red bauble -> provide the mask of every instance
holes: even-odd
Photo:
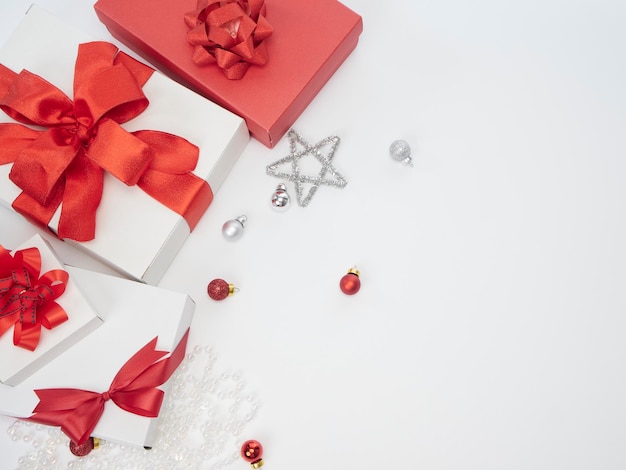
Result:
[[[253,440],[248,440],[242,445],[241,450],[241,454],[242,458],[252,465],[254,469],[255,468],[259,468],[262,464],[262,460],[263,448],[259,441]]]
[[[349,295],[354,295],[360,290],[361,284],[359,277],[359,271],[353,268],[345,275],[341,278],[340,283],[340,288],[344,294]]]
[[[79,457],[83,457],[89,454],[95,447],[94,442],[94,438],[90,437],[82,444],[77,444],[73,441],[70,441],[69,445],[69,449],[72,454]]]
[[[234,287],[223,279],[214,279],[208,284],[207,291],[210,298],[217,301],[221,301],[230,295],[234,292]]]

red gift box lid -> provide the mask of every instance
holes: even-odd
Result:
[[[196,0],[175,1],[171,0],[98,0],[95,6],[96,13],[112,35],[176,80],[244,118],[252,135],[269,148],[275,145],[355,47],[363,28],[361,16],[335,0],[266,0],[267,18],[274,32],[266,41],[269,59],[266,65],[252,65],[241,80],[228,80],[217,65],[199,66],[192,61],[193,46],[187,42],[187,27],[184,21],[184,14],[196,8]]]

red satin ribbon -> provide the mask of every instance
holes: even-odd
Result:
[[[70,275],[62,270],[51,270],[40,276],[41,266],[40,252],[36,247],[18,251],[12,256],[10,252],[0,245],[0,336],[14,326],[13,344],[31,351],[35,350],[39,342],[42,326],[48,329],[52,329],[68,320],[67,312],[53,300],[64,293]]]
[[[159,360],[168,353],[156,350],[156,337],[129,359],[122,367],[113,380],[108,390],[102,393],[70,388],[46,389],[34,390],[40,400],[29,420],[43,424],[62,427],[61,429],[71,440],[80,445],[90,437],[104,411],[105,402],[110,400],[125,411],[145,417],[158,417],[165,392],[156,387],[166,382],[184,358],[189,331],[187,331],[169,358]]]
[[[58,237],[86,241],[94,239],[96,214],[102,196],[104,170],[130,186],[137,185],[161,203],[185,218],[192,231],[214,197],[208,183],[192,173],[197,163],[199,152],[197,147],[181,137],[162,132],[148,130],[129,133],[119,125],[142,113],[149,103],[141,88],[154,71],[119,51],[114,45],[104,42],[80,44],[75,67],[73,103],[65,94],[42,78],[24,70],[18,74],[0,65],[0,108],[17,122],[46,128],[43,132],[18,124],[0,124],[0,164],[13,163],[9,178],[23,191],[12,204],[16,211],[46,227],[62,202],[60,222],[57,233]]]
[[[184,21],[189,29],[187,36],[188,41],[195,46],[192,55],[192,60],[199,65],[215,63],[222,69],[226,77],[230,79],[241,79],[251,64],[263,65],[269,60],[265,41],[272,33],[272,28],[266,18],[266,11],[265,0],[198,0],[196,10],[186,13],[184,17]]]

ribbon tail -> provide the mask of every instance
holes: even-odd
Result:
[[[35,224],[51,232],[51,229],[47,226],[61,203],[62,199],[63,189],[59,187],[49,202],[45,205],[41,204],[23,191],[13,202],[12,205],[13,209]]]
[[[166,382],[184,359],[189,333],[189,328],[170,356],[155,363],[147,368],[132,381],[125,389],[115,393],[112,399],[119,407],[127,411],[144,416],[153,417],[158,417],[164,394],[163,391],[156,388]]]
[[[148,367],[129,384],[126,388],[128,390],[137,390],[150,388],[158,386],[166,382],[180,364],[184,358],[189,334],[189,328],[170,356],[155,363]]]
[[[104,171],[88,158],[81,154],[75,158],[66,173],[66,181],[62,209],[58,229],[58,237],[62,239],[67,238],[78,241],[89,241],[95,237],[96,219],[96,211],[102,198]]]
[[[41,322],[37,319],[33,325],[26,320],[24,323],[17,321],[15,324],[13,341],[14,345],[30,351],[34,351],[39,343],[41,332]]]
[[[131,357],[120,369],[114,378],[111,384],[110,390],[114,392],[124,389],[154,363],[167,354],[167,352],[156,350],[157,337],[155,337]]]
[[[190,330],[189,327],[174,350],[169,357],[155,364],[155,368],[158,368],[158,376],[161,384],[166,382],[181,363],[185,356],[186,349]]]

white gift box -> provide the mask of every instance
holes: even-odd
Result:
[[[50,330],[42,327],[38,344],[33,352],[13,344],[13,327],[5,332],[0,338],[0,383],[15,387],[101,325],[102,320],[96,313],[71,275],[64,291],[65,292],[54,301],[64,309],[68,317],[66,321]],[[51,270],[59,269],[66,270],[45,241],[39,236],[35,236],[26,242],[15,251],[27,248],[38,248],[41,258],[41,275]]]
[[[39,400],[33,390],[53,388],[74,388],[101,393],[107,391],[113,379],[122,366],[138,351],[157,336],[156,349],[171,353],[181,341],[192,321],[195,305],[191,298],[186,295],[123,279],[68,266],[68,271],[81,287],[94,306],[104,319],[103,325],[82,341],[66,351],[55,360],[16,387],[0,386],[0,414],[24,418],[31,416]],[[123,410],[110,400],[105,403],[104,411],[93,432],[94,437],[146,447],[153,447],[158,426],[158,418],[143,417]],[[167,381],[160,389],[167,391]]]
[[[106,173],[102,200],[97,211],[95,239],[87,242],[76,242],[76,246],[127,276],[151,284],[157,283],[190,233],[190,229],[185,219],[152,198],[137,187],[130,187]],[[144,130],[157,130],[179,135],[200,148],[200,157],[193,174],[207,181],[213,193],[217,191],[250,139],[248,131],[242,119],[158,73],[154,72],[142,89],[150,103],[144,112],[122,126],[129,131]],[[0,50],[0,63],[17,73],[25,69],[44,78],[72,98],[74,67],[79,44],[94,41],[89,36],[73,29],[40,8],[33,6],[29,10],[21,24]],[[7,178],[12,164],[0,165],[0,202],[9,206],[21,191]],[[60,209],[48,226],[56,232]],[[0,122],[15,122],[4,113],[0,111]]]

